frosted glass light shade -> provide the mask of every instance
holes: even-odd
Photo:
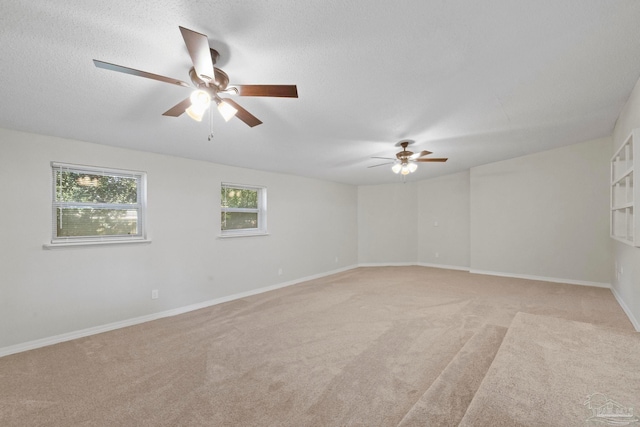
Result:
[[[189,117],[190,117],[194,120],[200,122],[202,119],[205,110],[201,108],[195,107],[193,105],[188,108],[185,111]]]
[[[392,166],[392,171],[397,174],[399,173],[402,167],[403,166],[399,163],[397,163]]]
[[[222,101],[218,103],[218,110],[224,119],[225,121],[229,121],[230,119],[234,117],[238,110],[231,105],[223,101]]]
[[[417,169],[417,164],[415,163],[409,163],[408,166],[409,172],[412,173],[416,171]]]
[[[191,106],[198,106],[206,110],[211,102],[211,98],[209,94],[202,90],[195,90],[190,96]]]
[[[200,122],[205,112],[208,108],[210,104],[211,100],[210,96],[207,92],[200,90],[196,90],[190,95],[191,106],[186,109],[185,111],[189,117],[196,121]]]

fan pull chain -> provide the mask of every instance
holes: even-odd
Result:
[[[210,132],[208,136],[208,141],[211,141],[213,138],[213,109],[211,108],[209,108],[210,116]]]

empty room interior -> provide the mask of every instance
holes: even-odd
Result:
[[[640,211],[640,9],[640,2],[628,0],[363,1],[189,1],[27,2],[12,0],[1,3],[0,220],[5,228],[0,244],[0,426],[537,426],[640,425]]]

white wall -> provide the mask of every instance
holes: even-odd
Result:
[[[614,265],[621,273],[618,279],[613,271],[613,279],[612,287],[627,311],[637,329],[640,328],[640,248],[635,248],[612,239]],[[624,141],[633,129],[640,127],[640,79],[631,94],[617,121],[613,134],[613,142],[608,156],[612,156],[615,151]]]
[[[470,211],[470,174],[468,170],[460,173],[453,174],[422,181],[417,184],[418,202],[418,264],[458,267],[465,269],[469,269]]]
[[[375,264],[415,264],[417,259],[417,204],[416,185],[412,183],[399,183],[395,184],[364,186],[358,187],[358,261],[360,265]]]
[[[361,265],[374,264],[412,263],[466,269],[477,272],[606,286],[610,286],[612,259],[608,225],[609,221],[609,164],[611,138],[603,138],[473,168],[468,171],[414,183],[364,186],[358,188],[358,221],[359,233],[358,260]]]
[[[5,227],[0,246],[0,349],[7,346],[164,311],[352,266],[372,264],[430,264],[583,282],[610,283],[613,261],[625,271],[613,288],[636,318],[640,318],[640,250],[611,240],[608,236],[609,160],[612,151],[634,127],[640,127],[640,89],[636,87],[616,126],[613,140],[606,138],[487,165],[464,172],[420,182],[358,187],[226,166],[0,129],[0,192],[3,202],[0,218]],[[41,246],[50,240],[51,161],[147,171],[150,245],[138,245],[45,250]],[[219,240],[219,185],[221,181],[262,185],[268,187],[269,236]],[[160,289],[160,299],[150,300],[151,289]]]
[[[609,160],[612,139],[604,138],[477,167],[471,169],[471,270],[506,273],[516,275],[533,276],[606,285],[610,284],[611,246],[608,227],[609,215]]]
[[[353,186],[285,175],[224,166],[209,163],[0,129],[0,194],[2,198],[0,221],[4,226],[0,249],[0,348],[164,311],[354,266],[357,262],[357,189]],[[147,171],[148,177],[148,235],[153,243],[147,244],[85,247],[45,250],[42,245],[51,240],[51,161]],[[219,185],[222,181],[267,186],[269,236],[219,239]],[[151,289],[159,289],[160,299],[151,300]]]

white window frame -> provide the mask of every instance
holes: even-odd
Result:
[[[227,187],[244,189],[253,191],[257,191],[258,198],[257,200],[258,206],[256,209],[242,208],[229,208],[223,206],[223,200],[220,200],[221,217],[223,212],[241,212],[258,213],[258,228],[252,228],[225,230],[222,229],[222,222],[220,225],[220,237],[236,237],[251,236],[268,235],[267,228],[267,188],[263,186],[241,184],[222,182],[221,185],[221,189]]]
[[[147,181],[146,172],[92,166],[55,162],[51,162],[52,180],[52,234],[51,245],[45,245],[46,249],[58,246],[85,245],[124,243],[142,243],[149,242],[146,237],[146,201]],[[57,191],[56,172],[61,170],[81,173],[106,175],[133,178],[137,179],[137,199],[135,204],[92,203],[86,202],[63,202],[57,200]],[[57,236],[57,210],[66,207],[84,207],[110,209],[127,209],[138,210],[137,233],[129,235],[64,236]]]

